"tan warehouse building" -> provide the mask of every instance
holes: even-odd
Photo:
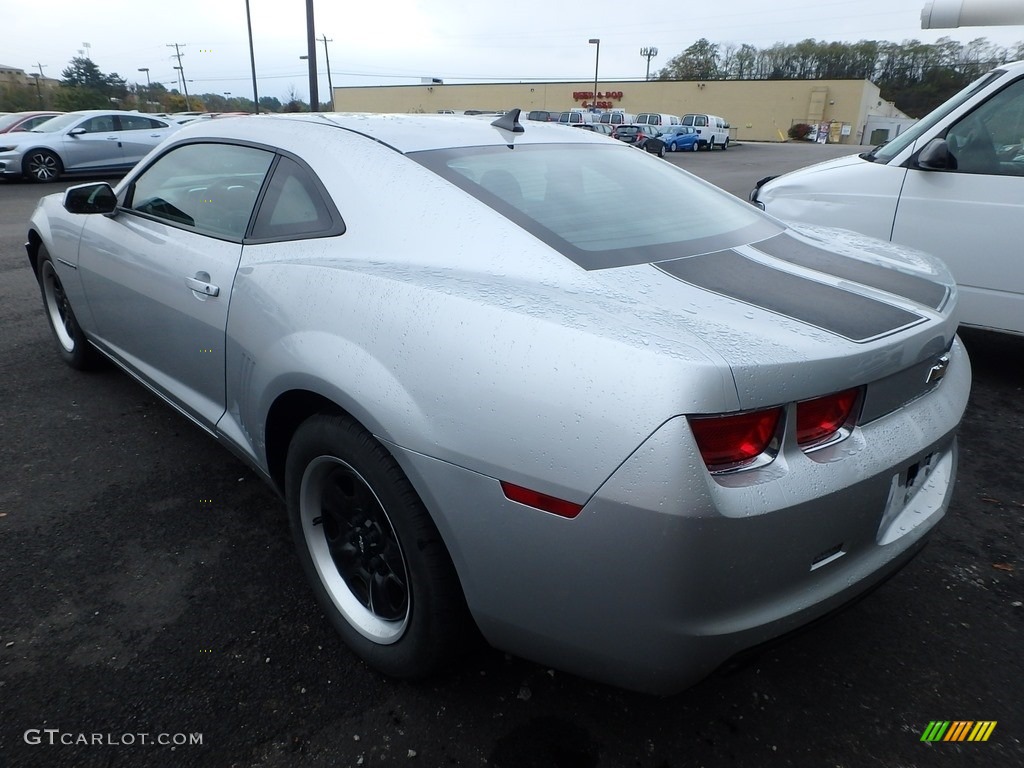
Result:
[[[789,127],[796,123],[829,124],[829,141],[851,144],[876,143],[886,139],[873,125],[872,120],[885,122],[907,118],[889,102],[881,100],[879,88],[868,80],[692,81],[658,81],[598,82],[597,103],[604,108],[621,109],[629,113],[658,112],[679,115],[687,113],[707,113],[721,116],[731,124],[731,140],[786,141]],[[437,82],[416,85],[334,88],[334,109],[341,112],[430,113],[448,111],[511,109],[561,111],[590,104],[595,84],[591,82],[536,82],[489,84],[448,84]]]

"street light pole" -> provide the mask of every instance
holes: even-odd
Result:
[[[146,73],[147,83],[145,98],[143,105],[144,107],[143,112],[148,112],[148,100],[150,96],[151,86],[149,71],[150,71],[148,67],[144,67],[142,68],[138,68],[138,71]]]
[[[645,79],[649,81],[650,77],[650,60],[658,55],[658,49],[655,47],[645,47],[640,49],[640,56],[647,58],[647,67]]]
[[[600,50],[600,39],[595,38],[591,38],[588,42],[596,45],[595,66],[594,87],[591,108],[591,112],[596,112],[596,105],[598,89],[599,54]]]

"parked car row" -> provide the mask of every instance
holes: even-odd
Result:
[[[663,113],[644,113],[634,114],[615,109],[597,113],[578,108],[558,113],[542,110],[528,112],[527,119],[542,122],[554,122],[576,126],[596,124],[618,125],[637,125],[660,129],[664,131],[678,127],[685,127],[692,130],[675,132],[671,135],[682,137],[693,134],[696,139],[682,138],[672,141],[668,151],[705,149],[710,151],[716,148],[727,150],[730,142],[729,124],[724,118],[706,113],[690,113],[680,116]]]

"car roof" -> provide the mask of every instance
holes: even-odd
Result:
[[[239,117],[188,123],[178,135],[183,138],[200,136],[227,137],[257,141],[268,132],[262,127],[270,123],[289,122],[290,130],[313,133],[326,128],[343,129],[357,133],[404,153],[469,146],[499,146],[554,143],[606,143],[606,137],[587,131],[566,131],[562,125],[525,121],[525,115],[520,115],[521,132],[516,133],[493,125],[497,115],[470,116],[427,114],[295,113],[262,116],[258,119]]]
[[[88,110],[77,110],[64,113],[64,115],[86,117],[100,115],[120,115],[124,114],[137,115],[152,117],[152,115],[141,113],[136,110],[104,109],[92,109]]]

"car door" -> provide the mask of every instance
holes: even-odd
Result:
[[[123,192],[122,205],[114,216],[90,216],[82,233],[78,270],[93,318],[96,343],[202,425],[210,429],[224,411],[224,342],[231,289],[242,249],[242,241],[274,153],[249,146],[201,142],[175,146],[134,179]]]
[[[61,161],[66,171],[79,171],[110,167],[121,167],[124,163],[116,114],[102,114],[89,117],[81,121],[65,133],[62,140]]]
[[[974,325],[997,329],[1024,330],[1024,262],[1020,245],[1024,240],[1024,79],[1017,79],[954,123],[944,136],[955,167],[942,170],[909,169],[902,187],[891,240],[925,250],[941,257],[949,266],[960,288],[960,313]]]
[[[125,114],[118,116],[120,130],[121,144],[124,162],[134,164],[140,160],[165,138],[176,130],[166,123],[143,115],[135,115]]]

